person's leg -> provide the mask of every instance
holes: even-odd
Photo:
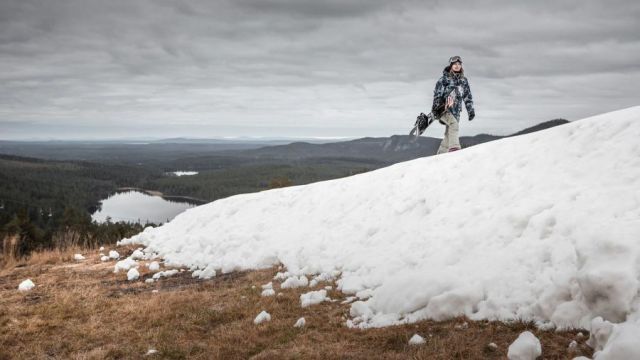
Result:
[[[449,112],[446,112],[442,119],[447,125],[447,130],[446,134],[448,138],[446,143],[448,152],[459,150],[462,148],[459,141],[459,124],[455,117]]]
[[[446,127],[445,133],[438,150],[437,153],[438,154],[444,153],[448,152],[448,147],[449,149],[448,143],[449,131],[449,127],[447,124]]]

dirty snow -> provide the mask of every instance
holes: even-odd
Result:
[[[475,146],[453,153],[413,160],[351,177],[305,185],[229,197],[185,211],[169,223],[145,231],[120,243],[141,243],[172,266],[213,266],[223,273],[239,270],[265,268],[282,264],[288,274],[287,285],[298,285],[302,276],[338,272],[336,288],[346,294],[370,295],[352,303],[348,325],[361,328],[407,323],[429,318],[439,320],[464,315],[472,319],[521,320],[536,322],[540,327],[590,328],[592,319],[600,316],[616,325],[608,342],[618,341],[621,350],[640,323],[640,240],[640,107],[633,107],[580,120],[543,131]],[[613,352],[605,342],[600,357]]]

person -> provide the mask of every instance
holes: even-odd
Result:
[[[475,114],[473,100],[468,80],[465,76],[462,64],[462,60],[460,56],[454,56],[449,59],[449,64],[443,71],[443,75],[437,82],[434,91],[432,110],[433,115],[438,119],[440,123],[446,126],[445,134],[437,153],[438,154],[460,150],[461,148],[459,137],[459,121],[463,101],[468,114],[468,121],[474,120]]]

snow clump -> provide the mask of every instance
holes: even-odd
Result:
[[[305,326],[306,325],[306,321],[304,317],[302,317],[298,319],[294,325],[294,327],[299,328],[301,328]]]
[[[114,250],[110,250],[108,256],[112,259],[118,259],[120,256],[118,252]]]
[[[327,291],[323,289],[317,291],[313,291],[300,295],[301,307],[309,307],[307,306],[318,304],[328,299],[326,295]]]
[[[104,256],[104,255],[100,257],[100,260],[103,262],[105,262],[109,260],[110,258],[108,256]]]
[[[288,278],[282,283],[280,287],[281,289],[290,288],[306,287],[307,286],[309,282],[307,277],[303,275],[302,276],[296,277],[297,276],[292,276]]]
[[[517,339],[509,346],[507,356],[509,360],[534,360],[539,357],[542,353],[542,349],[541,344],[537,337],[533,333],[526,331],[519,335]]]
[[[160,265],[159,264],[157,261],[152,261],[148,266],[149,271],[154,271],[154,272],[159,270],[160,269]]]
[[[77,253],[75,254],[74,255],[74,260],[78,261],[85,260],[85,257],[81,254]]]
[[[257,315],[253,322],[256,324],[256,325],[266,321],[270,321],[271,319],[271,317],[269,313],[263,310],[262,312]]]
[[[417,334],[415,334],[410,338],[409,343],[409,345],[420,345],[426,343],[426,340],[421,336]]]
[[[137,267],[137,262],[131,258],[127,258],[125,259],[117,262],[114,267],[114,273],[118,273],[120,271],[126,271],[133,267]]]
[[[127,280],[130,281],[138,279],[140,274],[136,268],[132,268],[128,270],[127,275]]]
[[[23,281],[19,284],[18,289],[20,291],[28,291],[32,290],[35,286],[35,284],[29,279]]]

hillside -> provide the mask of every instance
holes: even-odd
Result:
[[[594,337],[591,343],[599,360],[613,354],[639,355],[629,340],[640,335],[638,288],[640,246],[637,242],[640,221],[640,107],[634,107],[573,122],[564,126],[468,148],[459,152],[410,161],[352,177],[296,187],[235,196],[188,210],[160,228],[150,228],[123,243],[144,243],[147,255],[158,254],[170,265],[180,265],[209,273],[266,268],[281,263],[287,270],[275,278],[294,284],[304,275],[322,279],[335,279],[339,290],[358,299],[351,306],[347,327],[367,328],[409,323],[425,319],[441,320],[464,314],[471,319],[530,320],[545,328],[588,328],[594,333],[606,331],[614,335]]]

